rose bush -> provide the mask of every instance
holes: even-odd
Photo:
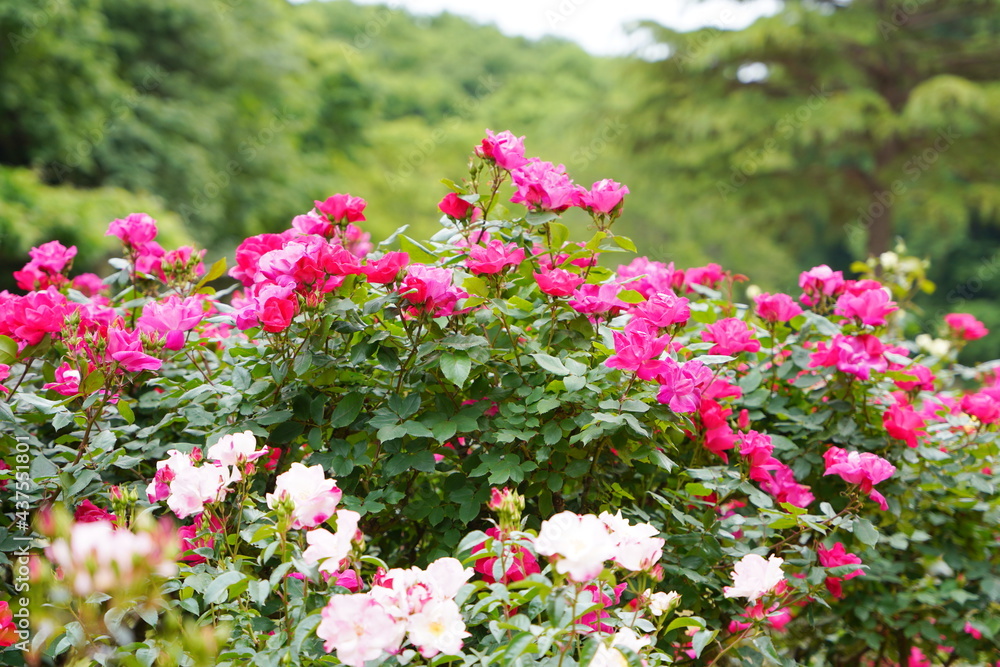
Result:
[[[636,250],[613,230],[629,189],[608,179],[582,188],[560,166],[525,156],[523,138],[488,131],[462,184],[446,181],[441,233],[423,242],[399,232],[375,247],[361,228],[365,200],[345,194],[328,197],[282,232],[247,238],[237,250],[229,288],[213,287],[227,270],[224,259],[205,269],[200,250],[161,248],[153,219],[138,213],[110,223],[125,252],[106,280],[69,275],[74,251],[54,241],[36,249],[18,280],[26,294],[0,294],[0,417],[9,511],[0,533],[8,605],[0,607],[0,644],[7,664],[375,664],[764,664],[981,664],[997,658],[1000,623],[996,422],[1000,421],[1000,382],[992,364],[967,369],[956,364],[957,349],[986,331],[967,314],[949,318],[938,342],[922,347],[903,338],[916,288],[926,286],[917,262],[870,263],[857,281],[822,265],[801,274],[802,295],[758,294],[748,306],[734,297],[742,277],[712,265],[685,270],[639,256],[613,269],[601,256]],[[594,223],[586,235],[560,221],[568,208],[582,209]],[[30,539],[32,558],[14,552]],[[31,627],[17,619],[29,607]]]

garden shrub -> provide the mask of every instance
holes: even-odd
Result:
[[[1000,414],[1000,382],[992,364],[970,369],[956,364],[958,349],[987,332],[973,317],[954,313],[923,346],[902,338],[915,290],[925,284],[921,262],[893,255],[873,260],[859,280],[821,265],[800,275],[801,295],[756,293],[747,305],[736,298],[745,278],[713,265],[685,270],[643,257],[613,229],[629,190],[610,179],[579,188],[558,165],[524,157],[523,138],[487,132],[462,183],[445,181],[440,234],[420,242],[399,231],[376,247],[363,231],[365,200],[345,194],[327,198],[281,233],[249,237],[237,249],[229,287],[221,287],[226,260],[205,267],[200,250],[160,248],[154,219],[138,213],[110,223],[125,252],[109,277],[69,276],[75,249],[54,241],[38,246],[15,278],[25,294],[0,293],[0,407],[8,512],[1,534],[7,603],[0,604],[0,646],[6,664],[224,665],[421,664],[501,665],[710,664],[980,664],[997,658],[1000,632],[996,435]],[[569,207],[587,211],[592,227],[572,230],[560,220]]]

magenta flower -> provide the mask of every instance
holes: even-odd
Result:
[[[438,203],[438,208],[446,215],[457,220],[463,220],[470,216],[475,207],[473,204],[459,197],[460,196],[453,192],[448,194]]]
[[[363,213],[367,203],[364,199],[346,194],[336,194],[323,201],[314,201],[317,210],[326,215],[334,222],[356,222],[365,220]]]
[[[707,326],[706,330],[702,332],[702,339],[707,342],[712,342],[716,344],[709,350],[709,354],[730,355],[734,356],[742,352],[758,352],[761,344],[753,338],[753,332],[747,323],[736,318],[727,318]]]
[[[160,301],[149,301],[143,308],[143,312],[137,322],[139,330],[160,334],[165,340],[164,348],[175,351],[184,348],[186,332],[195,328],[202,320],[204,312],[202,301],[196,297],[189,297],[182,299],[176,296],[170,296]]]
[[[847,451],[841,448],[833,446],[824,453],[824,459],[826,466],[825,475],[837,474],[847,483],[859,485],[861,491],[877,502],[882,510],[888,509],[885,497],[873,489],[874,485],[889,478],[895,473],[896,469],[889,461],[872,453],[867,452]]]
[[[985,391],[980,393],[968,394],[962,398],[960,406],[962,411],[978,420],[984,424],[991,424],[1000,420],[1000,403],[991,395]]]
[[[799,285],[803,292],[800,299],[805,305],[814,306],[825,296],[837,296],[847,288],[841,271],[833,271],[828,265],[820,265],[800,274]]]
[[[55,371],[55,382],[43,384],[43,389],[51,389],[64,396],[72,396],[78,394],[81,379],[79,371],[74,368],[67,362],[63,362]]]
[[[525,251],[514,243],[504,244],[500,239],[491,239],[487,245],[475,245],[471,246],[468,257],[465,262],[466,267],[473,273],[477,275],[493,275],[503,272],[507,266],[517,266],[525,259]]]
[[[766,465],[771,461],[773,449],[773,445],[770,436],[751,430],[742,436],[739,448],[739,452],[748,462],[751,467],[760,467]]]
[[[397,278],[399,274],[406,266],[409,262],[409,256],[406,252],[392,251],[387,253],[382,257],[377,260],[370,261],[361,269],[368,280],[368,282],[376,284],[388,284],[394,282]]]
[[[883,326],[886,322],[886,316],[899,308],[892,301],[888,293],[881,287],[865,291],[858,295],[846,293],[839,297],[834,310],[836,314],[855,319],[866,325],[873,326]]]
[[[549,162],[544,162],[537,158],[532,158],[527,163],[512,171],[512,177],[517,190],[510,202],[523,204],[531,209],[561,212],[580,203],[580,190],[566,174],[564,165],[555,166]]]
[[[930,391],[934,391],[934,376],[931,370],[925,366],[914,362],[911,366],[899,369],[904,373],[911,374],[915,378],[911,380],[903,380],[899,379],[895,380],[896,386],[905,391],[925,390]]]
[[[917,447],[919,437],[926,435],[926,421],[908,405],[894,404],[883,414],[883,422],[887,432],[892,437],[905,441],[908,446],[912,448]]]
[[[112,235],[118,237],[124,245],[133,248],[140,248],[153,241],[156,237],[158,232],[155,219],[144,213],[132,213],[125,219],[116,219],[110,223],[106,236]]]
[[[495,556],[479,558],[474,564],[474,569],[486,583],[491,584],[498,581],[495,575],[499,573],[499,582],[506,584],[520,581],[532,574],[540,573],[540,567],[533,553],[519,544],[505,542],[503,546],[504,551],[502,561],[507,567],[507,572],[497,572],[499,558]],[[497,541],[502,538],[498,527],[492,527],[485,531],[486,535]],[[486,539],[473,547],[470,553],[475,554],[485,549]]]
[[[649,300],[656,293],[670,293],[683,287],[685,275],[684,270],[675,270],[673,263],[667,264],[656,261],[651,261],[644,257],[638,257],[628,264],[619,266],[617,272],[619,281],[629,289],[637,291]]]
[[[282,248],[291,236],[287,232],[282,234],[262,234],[244,239],[235,251],[236,266],[229,270],[229,275],[233,278],[240,281],[246,287],[253,285],[258,268],[258,264],[261,257],[268,252]]]
[[[652,294],[645,302],[635,305],[631,311],[634,318],[642,319],[655,327],[662,329],[669,328],[674,325],[685,325],[690,318],[689,299],[676,296],[671,290],[661,292]]]
[[[540,273],[536,272],[533,275],[541,291],[546,294],[559,297],[567,297],[573,294],[575,290],[583,281],[583,277],[563,269],[549,269]]]
[[[54,274],[63,273],[77,253],[76,246],[65,247],[57,240],[40,245],[29,250],[30,263],[39,268]]]
[[[606,367],[635,372],[640,379],[651,380],[665,369],[666,363],[659,360],[671,338],[665,335],[657,337],[656,331],[642,320],[631,320],[622,332],[613,332],[615,353],[605,361]]]
[[[944,320],[950,330],[952,337],[961,340],[969,341],[978,339],[987,335],[988,331],[982,323],[970,314],[952,313],[945,316]]]
[[[107,344],[106,353],[107,357],[117,362],[121,369],[130,372],[139,372],[147,370],[158,370],[162,365],[161,359],[145,354],[138,330],[125,329],[120,326],[112,326],[107,328]]]
[[[685,271],[684,280],[686,286],[697,284],[714,289],[725,277],[725,273],[721,266],[715,263],[711,263],[705,266],[690,268]],[[688,289],[689,292],[693,291]]]
[[[403,299],[436,317],[452,314],[459,298],[464,298],[466,293],[452,285],[452,279],[453,273],[451,269],[436,267],[420,264],[412,264],[407,267],[407,272],[398,290]]]
[[[818,560],[821,565],[829,568],[855,564],[862,564],[861,558],[855,554],[847,553],[844,546],[841,542],[836,542],[832,548],[827,548],[821,544],[817,547]],[[863,570],[857,569],[841,577],[828,576],[825,581],[826,587],[835,598],[839,599],[843,597],[841,582],[863,575]]]
[[[680,364],[668,358],[664,363],[658,378],[661,384],[657,397],[657,401],[668,405],[673,412],[680,413],[689,413],[697,411],[700,405],[703,391],[712,381],[713,374],[710,368],[695,360]]]
[[[605,179],[595,183],[590,191],[582,191],[580,195],[580,206],[596,213],[609,214],[621,204],[625,195],[629,194],[628,187],[609,179]]]
[[[802,313],[801,307],[795,302],[791,296],[783,293],[777,293],[772,295],[768,293],[763,293],[754,298],[757,311],[757,315],[767,322],[787,322]]]
[[[884,355],[885,348],[879,338],[871,334],[863,334],[856,336],[837,334],[830,342],[829,347],[823,340],[818,343],[816,352],[811,353],[810,367],[826,367],[835,366],[839,371],[852,374],[864,380],[869,380],[871,371],[884,372],[888,369],[888,362]]]
[[[486,129],[487,136],[475,150],[476,155],[482,158],[493,160],[500,167],[508,171],[513,171],[528,162],[524,157],[524,137],[516,137],[508,130],[495,135],[492,130]]]
[[[615,283],[607,283],[599,285],[589,284],[582,285],[573,292],[573,297],[567,304],[576,311],[583,314],[607,314],[612,317],[627,308],[628,304],[620,300],[617,296],[622,289],[622,285]]]
[[[778,503],[786,502],[801,508],[807,508],[815,499],[808,485],[799,483],[795,478],[792,469],[785,464],[773,458],[756,470],[767,473],[763,479],[758,479],[761,483],[761,488],[772,496]]]

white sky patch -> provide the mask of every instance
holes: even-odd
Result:
[[[648,37],[640,32],[630,34],[628,28],[639,21],[651,20],[678,30],[691,30],[707,26],[723,29],[742,29],[760,17],[773,14],[780,8],[780,0],[758,0],[740,3],[727,0],[400,0],[353,0],[359,4],[386,4],[418,14],[438,14],[444,11],[463,16],[483,24],[494,24],[505,34],[535,38],[552,35],[575,41],[591,53],[601,55],[624,55],[641,51],[648,42]]]

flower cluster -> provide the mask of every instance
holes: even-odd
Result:
[[[455,598],[463,584],[472,576],[472,569],[464,568],[455,558],[440,558],[425,568],[391,569],[379,575],[368,592],[333,596],[322,610],[322,619],[315,633],[324,640],[326,652],[336,652],[338,659],[345,664],[360,667],[368,660],[374,660],[385,654],[398,652],[404,640],[408,640],[427,659],[439,654],[454,655],[460,651],[463,640],[468,634]]]

